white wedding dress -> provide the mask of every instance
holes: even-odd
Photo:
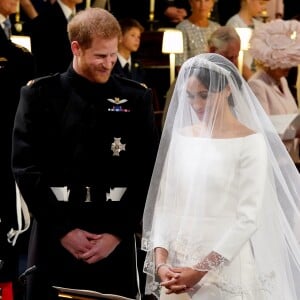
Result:
[[[145,294],[153,294],[158,298],[163,295],[161,288],[161,279],[174,292],[176,286],[156,274],[156,269],[161,261],[173,266],[192,268],[201,271],[207,271],[201,280],[195,284],[190,277],[177,282],[187,284],[187,292],[179,295],[173,294],[166,296],[169,300],[183,297],[195,300],[300,300],[300,238],[299,234],[300,222],[300,176],[288,152],[271,122],[252,91],[232,63],[219,54],[205,53],[189,59],[182,65],[179,72],[162,133],[153,173],[149,187],[143,217],[142,249],[146,252],[144,271],[147,275],[146,279]],[[159,246],[167,251],[155,252]]]
[[[266,198],[277,197],[267,188],[271,183],[267,182],[267,177],[268,168],[266,156],[266,145],[261,134],[253,134],[248,136],[226,139],[208,139],[182,135],[177,133],[173,136],[163,173],[154,215],[154,247],[162,247],[168,250],[168,263],[174,266],[194,266],[212,251],[219,253],[226,259],[222,267],[209,271],[190,293],[181,294],[161,295],[161,299],[184,299],[189,298],[203,300],[254,300],[277,299],[272,297],[272,285],[276,279],[276,274],[271,271],[262,276],[258,274],[255,264],[255,252],[251,239],[260,228],[260,212],[265,207],[264,202]]]

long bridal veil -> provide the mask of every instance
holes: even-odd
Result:
[[[243,281],[239,281],[232,272],[227,273],[235,280],[229,280],[222,287],[233,293],[247,293],[248,289],[264,291],[264,299],[291,300],[300,300],[300,176],[285,147],[268,117],[255,96],[234,65],[222,56],[215,54],[201,54],[186,61],[181,67],[169,108],[161,138],[160,145],[144,212],[142,246],[147,253],[144,270],[147,274],[146,293],[152,293],[159,297],[160,288],[159,279],[155,273],[154,247],[162,244],[169,252],[168,263],[175,265],[179,264],[189,267],[195,266],[208,253],[216,249],[233,234],[242,238],[242,228],[234,225],[231,217],[232,211],[226,211],[228,202],[235,203],[239,210],[239,201],[243,201],[243,209],[237,217],[242,224],[254,219],[248,238],[237,245],[234,255],[217,266],[216,273],[219,279],[210,282],[217,283],[226,268],[230,269],[230,265],[236,255],[243,253],[243,257],[249,257],[251,265],[255,268],[255,278]],[[200,97],[206,104],[202,107],[196,107],[195,97]],[[257,203],[254,209],[246,201]],[[196,83],[200,76],[202,84]]]

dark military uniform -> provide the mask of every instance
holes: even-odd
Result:
[[[34,75],[34,69],[33,58],[30,52],[24,48],[12,43],[6,36],[0,25],[0,87],[1,109],[0,127],[1,143],[1,172],[2,176],[1,187],[0,212],[0,258],[3,262],[3,268],[0,269],[0,282],[7,281],[13,281],[17,278],[18,257],[20,246],[20,240],[18,240],[16,245],[12,246],[7,240],[7,234],[10,229],[17,227],[15,187],[13,176],[11,170],[11,137],[15,113],[19,100],[21,86],[25,85]]]
[[[65,74],[42,78],[22,89],[20,104],[16,116],[13,139],[13,171],[26,202],[37,221],[33,243],[29,254],[33,253],[31,263],[37,265],[37,270],[34,274],[33,286],[38,283],[41,293],[28,299],[46,299],[47,284],[75,288],[96,290],[105,293],[112,293],[135,298],[137,291],[135,256],[133,237],[142,218],[144,204],[155,158],[158,140],[154,120],[151,90],[135,82],[113,75],[106,84],[95,84],[81,77],[70,68]],[[121,242],[110,256],[94,264],[88,264],[75,258],[61,246],[59,239],[76,227],[94,233],[110,233],[122,238]],[[67,201],[58,201],[50,187],[65,187],[69,192]],[[113,188],[123,188],[123,195],[118,198],[112,195]]]

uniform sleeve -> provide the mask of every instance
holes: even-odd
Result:
[[[266,146],[262,137],[254,143],[246,143],[241,157],[240,166],[237,178],[239,181],[239,189],[238,191],[240,195],[236,211],[236,221],[228,230],[215,246],[213,250],[228,260],[231,261],[243,246],[251,237],[259,227],[260,212],[265,195],[265,189],[267,178],[267,167]]]
[[[45,134],[42,120],[44,116],[42,108],[44,104],[43,99],[38,97],[39,89],[31,86],[22,87],[20,100],[16,115],[14,125],[12,141],[12,170],[16,181],[32,215],[41,223],[48,227],[51,227],[51,231],[56,236],[62,236],[72,229],[69,215],[64,202],[58,201],[49,186],[48,180],[41,164],[41,151],[42,143],[40,142],[42,135],[47,135]]]

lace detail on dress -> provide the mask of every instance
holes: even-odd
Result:
[[[153,294],[157,296],[159,299],[159,296],[161,292],[161,287],[158,281],[153,280],[153,281],[149,283],[146,287],[145,293],[148,294]]]
[[[250,277],[243,282],[239,282],[234,278],[232,276],[231,266],[232,262],[227,261],[226,259],[217,253],[210,250],[198,243],[188,244],[186,240],[181,237],[176,241],[170,242],[169,256],[168,257],[167,263],[173,266],[191,267],[199,271],[209,271],[198,284],[194,286],[194,287],[190,293],[195,294],[200,287],[209,286],[214,286],[226,294],[237,296],[251,295],[255,299],[259,299],[259,295],[264,294],[272,295],[272,291],[275,285],[275,272],[270,270],[270,272],[261,276],[255,273],[253,277]],[[153,294],[159,298],[160,292],[161,290],[159,278],[155,275],[155,262],[152,242],[146,239],[145,238],[142,242],[143,249],[148,249],[144,265],[144,272],[150,275],[147,284],[146,293]]]
[[[208,256],[204,257],[200,262],[193,266],[193,270],[194,269],[198,271],[207,271],[214,270],[218,268],[220,269],[227,261],[226,259],[217,253],[215,252],[211,252]]]
[[[147,251],[151,251],[149,250],[153,249],[153,246],[149,240],[150,239],[142,238],[141,242],[141,246],[142,250]]]
[[[275,273],[273,272],[257,278],[251,282],[242,285],[238,284],[218,270],[219,271],[210,271],[207,277],[203,281],[199,283],[197,289],[198,289],[204,286],[214,285],[219,289],[226,293],[231,294],[235,296],[250,295],[254,297],[262,294],[263,293],[268,293],[270,296],[274,287],[275,281]]]
[[[271,293],[275,286],[275,281],[276,275],[274,271],[272,271],[268,274],[263,275],[265,276],[260,276],[259,281],[261,284],[262,290],[263,290],[271,294]]]
[[[212,249],[205,246],[197,241],[191,243],[191,241],[180,235],[177,240],[170,242],[170,247],[168,261],[171,265],[176,266],[182,266],[191,267],[197,270],[202,271],[208,271],[217,268],[221,268],[226,260],[222,257],[216,253],[212,256],[210,256]]]

